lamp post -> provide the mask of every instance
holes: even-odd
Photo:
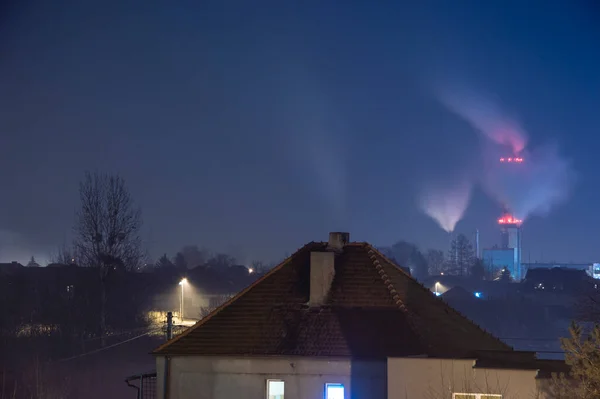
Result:
[[[184,278],[179,282],[179,284],[181,287],[181,291],[180,310],[180,315],[181,321],[183,324],[184,312],[184,286],[187,282],[187,280],[188,279]]]

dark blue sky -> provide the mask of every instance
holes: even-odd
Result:
[[[144,238],[152,254],[173,253],[186,243],[234,253],[241,260],[278,258],[311,240],[325,239],[329,230],[349,230],[353,238],[385,246],[401,238],[426,247],[447,248],[448,235],[418,209],[415,195],[424,181],[448,178],[480,156],[477,132],[441,106],[431,91],[435,83],[465,84],[501,99],[503,105],[516,112],[533,143],[554,140],[579,174],[569,201],[544,217],[532,217],[524,223],[524,260],[600,260],[598,241],[600,169],[598,159],[600,116],[600,42],[599,13],[591,1],[421,1],[417,2],[319,1],[201,1],[177,2],[127,1],[81,2],[16,1],[0,11],[0,260],[22,259],[36,253],[41,258],[69,239],[77,200],[77,184],[86,169],[116,172],[125,177],[144,214]],[[470,234],[479,227],[484,247],[499,242],[496,220],[501,208],[477,189],[458,231]]]

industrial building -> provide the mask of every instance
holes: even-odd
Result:
[[[513,213],[508,209],[508,205],[504,203],[504,211],[503,216],[499,218],[497,222],[500,227],[500,245],[490,249],[484,249],[482,255],[482,259],[489,275],[496,275],[500,270],[505,269],[509,270],[511,276],[514,281],[521,281],[525,276],[525,272],[522,267],[521,261],[522,253],[522,239],[521,226],[523,221],[515,217]],[[524,159],[520,157],[507,157],[505,158],[500,158],[500,162],[515,166],[523,163]]]
[[[500,227],[501,246],[483,250],[482,259],[487,269],[489,274],[494,275],[499,271],[505,268],[509,270],[512,278],[516,281],[521,281],[524,277],[524,272],[521,261],[522,252],[521,239],[521,228],[522,220],[515,218],[506,211],[504,216],[498,219],[498,223]]]

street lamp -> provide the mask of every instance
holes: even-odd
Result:
[[[435,282],[435,295],[437,296],[441,295],[440,294],[438,290],[438,286],[441,284],[439,282]]]
[[[187,283],[187,278],[183,278],[179,283],[179,284],[181,287],[181,291],[180,310],[180,317],[182,322],[183,322],[184,304],[184,287]]]

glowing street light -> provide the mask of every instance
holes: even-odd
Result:
[[[179,284],[181,287],[181,291],[180,310],[180,316],[182,323],[184,318],[184,316],[183,318],[184,310],[184,286],[188,283],[187,278],[183,278],[179,283]]]
[[[248,271],[249,275],[250,274],[254,273],[254,269],[253,268],[249,268]]]
[[[436,296],[440,296],[440,294],[438,290],[438,288],[440,284],[439,282],[435,282],[435,294]]]

